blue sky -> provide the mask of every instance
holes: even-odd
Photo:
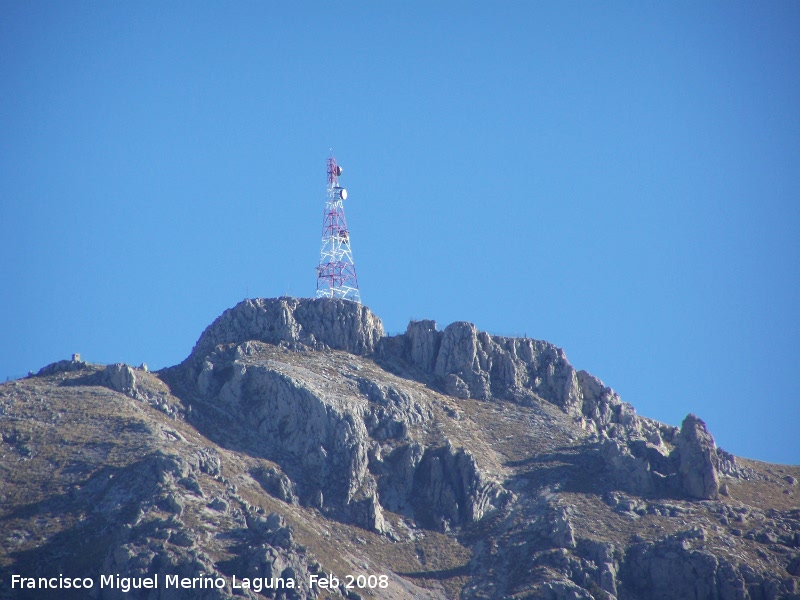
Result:
[[[8,1],[0,6],[0,374],[17,377],[78,351],[88,361],[170,366],[184,359],[207,324],[246,296],[313,296],[325,196],[325,160],[333,147],[349,193],[346,208],[362,297],[391,333],[402,332],[410,318],[434,318],[440,327],[464,319],[491,333],[542,338],[564,348],[573,364],[601,378],[642,414],[677,425],[689,411],[705,419],[720,445],[740,456],[800,464],[798,374],[800,326],[800,4],[793,2],[324,3],[38,2]]]

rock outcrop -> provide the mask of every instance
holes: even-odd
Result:
[[[680,462],[679,472],[683,491],[690,497],[709,500],[718,498],[719,492],[719,479],[716,467],[717,455],[714,439],[708,431],[704,422],[691,413],[683,421],[680,432],[676,442],[676,446]]]
[[[543,341],[487,335],[466,322],[455,322],[439,333],[433,320],[411,321],[404,335],[383,339],[376,353],[385,360],[403,360],[420,374],[421,379],[450,396],[463,399],[508,400],[528,406],[541,399],[555,405],[572,417],[587,431],[598,435],[601,452],[613,478],[622,489],[639,494],[682,494],[699,499],[717,499],[719,472],[735,476],[737,471],[733,455],[717,450],[702,421],[688,416],[681,430],[638,416],[631,405],[623,402],[615,392],[589,373],[575,370],[569,363],[563,350]]]
[[[707,532],[699,527],[673,534],[655,542],[641,542],[630,547],[627,552],[621,575],[626,588],[639,597],[668,600],[680,598],[735,600],[762,598],[796,598],[797,584],[791,580],[783,581],[775,574],[759,574],[747,565],[738,566],[728,559],[714,554],[706,548]]]
[[[377,349],[378,357],[388,360],[403,360],[424,376],[431,376],[434,387],[450,395],[461,398],[510,400],[528,406],[540,398],[557,406],[570,415],[580,419],[587,430],[598,431],[619,426],[648,427],[638,422],[634,410],[599,380],[584,371],[577,371],[569,363],[563,350],[549,343],[532,339],[491,336],[467,322],[454,322],[439,333],[433,320],[411,321],[404,334],[382,340]]]
[[[219,350],[205,357],[204,368],[197,376],[193,389],[204,402],[221,408],[243,425],[254,439],[250,446],[259,454],[280,464],[289,481],[279,484],[283,498],[293,498],[295,489],[301,504],[323,508],[341,516],[360,516],[359,524],[369,529],[380,530],[383,525],[380,507],[374,498],[377,485],[368,470],[369,437],[364,419],[365,403],[351,404],[333,390],[327,387],[324,379],[307,374],[302,379],[286,365],[260,360],[253,354],[267,349],[257,342],[247,342],[231,350]],[[373,507],[372,511],[359,508],[364,502]]]
[[[491,480],[479,469],[473,456],[462,448],[457,450],[449,444],[443,447],[429,450],[422,455],[414,472],[412,489],[404,502],[413,503],[418,521],[430,528],[445,531],[457,526],[477,522],[490,510],[496,507],[501,499],[507,494],[501,487]]]
[[[359,355],[370,354],[384,334],[383,326],[380,320],[365,306],[348,301],[335,299],[301,299],[284,297],[276,299],[248,299],[227,310],[210,325],[199,338],[188,360],[201,361],[219,345],[230,344],[236,345],[249,341],[259,341],[271,344],[299,344],[312,349],[332,348]]]
[[[256,434],[250,448],[280,465],[281,472],[258,472],[258,481],[281,500],[318,508],[335,518],[381,533],[392,533],[383,516],[384,505],[442,530],[477,521],[502,501],[502,488],[480,470],[471,454],[448,445],[427,447],[414,440],[412,430],[433,418],[432,411],[398,388],[363,377],[356,370],[338,385],[329,379],[283,362],[273,346],[251,340],[234,347],[224,342],[203,359],[203,368],[197,373],[190,363],[172,374],[182,376],[189,392],[204,404],[220,408],[246,427],[249,435]],[[199,361],[196,347],[193,356]]]
[[[127,395],[136,398],[139,394],[137,387],[136,375],[133,368],[122,363],[118,363],[110,365],[99,374],[100,384]]]

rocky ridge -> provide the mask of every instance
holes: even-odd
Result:
[[[344,300],[249,299],[226,311],[205,330],[183,364],[153,374],[125,365],[96,366],[67,360],[44,368],[37,376],[0,386],[4,455],[2,580],[22,569],[34,576],[58,568],[140,576],[175,573],[294,579],[300,587],[276,590],[206,590],[185,597],[366,597],[369,590],[324,590],[307,585],[311,574],[385,573],[391,583],[378,597],[499,598],[800,598],[800,524],[796,484],[800,468],[766,466],[736,458],[718,448],[702,420],[690,414],[679,428],[643,418],[593,375],[573,369],[562,350],[543,341],[492,336],[460,321],[439,331],[433,321],[412,321],[404,334],[389,337],[370,309]],[[91,539],[94,555],[77,559],[73,547]],[[94,590],[97,598],[124,597],[114,590]],[[41,485],[24,485],[22,469]]]

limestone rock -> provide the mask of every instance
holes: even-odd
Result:
[[[361,378],[357,378],[359,391],[368,398],[371,404],[365,413],[364,420],[370,436],[377,440],[396,439],[401,439],[406,437],[409,426],[422,422],[427,419],[431,418],[430,410],[425,408],[407,393],[392,386],[386,386]]]
[[[543,587],[543,598],[550,600],[594,600],[595,597],[585,589],[568,580],[563,580],[546,583]]]
[[[617,577],[620,567],[615,554],[615,547],[612,543],[586,539],[579,539],[576,551],[579,555],[589,561],[589,565],[594,564],[597,568],[597,572],[595,578],[601,590],[614,597],[618,596],[618,586]]]
[[[324,575],[322,564],[355,573],[387,574],[390,586],[377,597],[485,600],[497,598],[714,599],[797,598],[800,593],[800,515],[792,502],[800,469],[790,465],[765,467],[717,449],[703,422],[690,414],[679,429],[640,416],[600,379],[571,367],[562,349],[542,341],[492,336],[465,322],[454,323],[440,332],[433,321],[413,321],[403,334],[389,338],[369,309],[343,301],[282,299],[246,301],[226,312],[205,331],[184,364],[150,374],[124,365],[57,364],[38,377],[0,385],[0,454],[5,472],[0,497],[8,516],[0,525],[5,546],[0,580],[14,572],[33,576],[118,574],[125,577],[180,575],[295,579],[299,590],[238,590],[235,598],[366,597],[370,592],[308,588],[310,574]],[[231,590],[170,590],[170,598],[233,598]],[[724,474],[729,496],[713,500],[717,484]],[[97,384],[146,402],[131,402]],[[122,592],[105,589],[99,597],[121,597]]]
[[[654,484],[649,463],[643,458],[634,456],[627,445],[618,440],[606,439],[601,444],[601,455],[610,469],[613,478],[617,486],[629,492],[644,495],[654,493]]]
[[[367,307],[350,301],[335,299],[301,299],[284,297],[276,299],[248,299],[227,310],[203,332],[189,357],[200,362],[220,344],[239,344],[251,340],[255,340],[275,344],[282,342],[303,344],[313,348],[329,347],[360,355],[371,353],[384,334],[382,322]]]
[[[702,548],[706,535],[699,528],[674,534],[656,542],[639,543],[628,550],[622,572],[622,577],[629,589],[643,597],[671,600],[681,600],[685,598],[718,598],[722,600],[747,599],[745,577],[739,569],[724,558],[719,558]]]
[[[52,363],[39,370],[36,374],[37,377],[43,377],[56,374],[82,370],[88,367],[88,363],[78,360],[63,360]]]
[[[136,399],[141,399],[145,397],[138,383],[135,369],[124,363],[118,363],[105,366],[100,370],[92,369],[85,375],[64,381],[61,385],[74,386],[82,385],[95,386],[102,386]],[[70,365],[83,365],[83,367],[67,370],[81,370],[90,366],[85,363],[61,361]],[[58,367],[59,363],[45,368]]]
[[[492,509],[497,507],[506,495],[502,488],[483,474],[478,467],[472,454],[462,448],[457,450],[449,444],[441,448],[430,449],[423,455],[415,472],[412,495],[418,517],[433,528],[446,531],[454,526],[476,522]]]
[[[603,435],[599,445],[601,455],[617,488],[630,493],[641,495],[661,494],[672,495],[682,495],[701,500],[717,499],[719,495],[719,469],[724,468],[726,473],[735,476],[739,472],[732,455],[716,448],[712,437],[701,420],[693,415],[687,416],[679,433],[674,435],[668,427],[635,416],[625,417],[624,403],[616,405],[615,415]],[[664,439],[670,440],[674,445],[671,451]],[[612,438],[604,438],[606,434],[617,436]]]
[[[574,548],[577,546],[574,534],[574,529],[570,520],[570,511],[560,506],[549,515],[550,533],[550,538],[554,545],[559,548]]]
[[[435,321],[429,320],[410,321],[405,334],[406,356],[409,362],[425,372],[433,372],[435,367],[441,341],[441,334],[437,331]]]
[[[364,422],[351,406],[334,404],[318,390],[265,365],[245,365],[234,361],[230,376],[220,389],[218,401],[247,422],[253,423],[259,435],[265,455],[282,464],[292,481],[302,482],[298,489],[302,502],[321,492],[331,507],[343,508],[362,494],[374,493],[375,484],[367,469],[368,434]],[[282,496],[290,502],[294,495],[288,488]]]
[[[690,497],[701,499],[717,499],[719,495],[719,481],[717,472],[715,468],[716,448],[713,438],[707,429],[705,423],[693,414],[689,414],[683,421],[677,441],[677,448],[680,461],[679,472],[683,491]]]
[[[251,472],[252,475],[266,491],[275,497],[289,504],[297,505],[299,503],[296,494],[295,486],[286,474],[274,468],[270,467],[268,468],[261,468]]]
[[[451,373],[459,372],[472,373],[479,373],[481,369],[478,356],[478,349],[477,330],[473,324],[465,322],[454,322],[446,327],[443,333],[440,347],[434,366],[434,374],[442,376]]]
[[[413,515],[413,507],[415,476],[425,450],[423,446],[415,442],[411,442],[395,449],[380,461],[370,467],[380,475],[379,482],[379,491],[382,503],[391,511],[409,515]]]
[[[466,399],[471,397],[469,386],[455,373],[449,373],[444,380],[444,390],[446,394],[457,398]]]
[[[454,322],[438,333],[434,320],[411,321],[405,333],[395,337],[382,339],[376,350],[380,357],[389,361],[402,359],[420,371],[433,377],[442,391],[457,398],[504,399],[527,405],[540,398],[558,406],[566,413],[583,420],[590,430],[601,430],[613,424],[629,429],[642,427],[631,406],[622,403],[617,394],[596,378],[583,371],[577,371],[568,363],[564,351],[546,342],[529,339],[491,336],[467,322]]]
[[[734,455],[726,451],[721,448],[717,447],[715,455],[712,455],[712,460],[714,467],[718,473],[734,477],[739,477],[741,474]]]
[[[122,363],[118,363],[107,366],[100,376],[100,384],[127,395],[135,398],[138,396],[138,392],[135,371],[129,366]]]

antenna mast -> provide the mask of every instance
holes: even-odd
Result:
[[[319,264],[317,268],[317,280],[316,297],[338,298],[351,300],[360,304],[361,300],[345,216],[343,202],[347,197],[347,190],[339,185],[338,177],[342,174],[342,169],[337,163],[335,158],[332,156],[327,159],[327,195],[323,220],[322,239]]]

